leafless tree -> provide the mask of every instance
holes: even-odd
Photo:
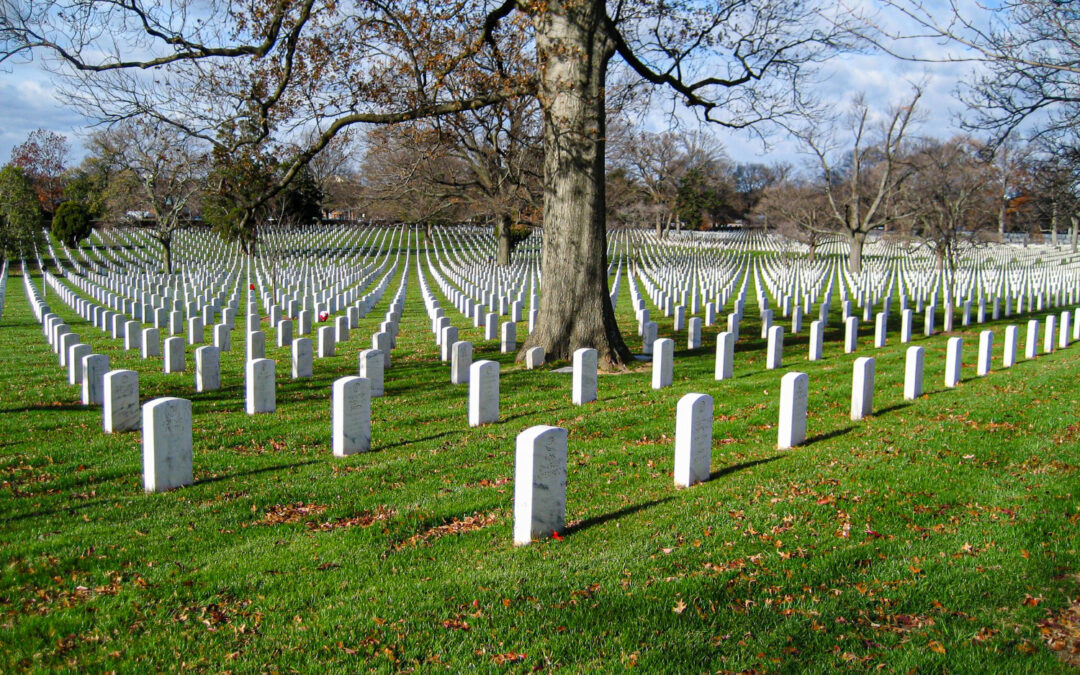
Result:
[[[174,233],[187,223],[202,187],[206,168],[205,147],[173,126],[161,123],[150,118],[126,120],[91,135],[89,143],[91,151],[103,159],[110,167],[110,178],[105,200],[108,221],[121,222],[129,220],[134,212],[149,212],[154,223],[151,235],[162,245],[164,270],[171,275],[173,269],[172,244]]]
[[[912,225],[911,230],[921,243],[933,251],[939,271],[947,271],[947,277],[952,283],[958,266],[958,256],[962,249],[985,241],[985,233],[993,229],[997,215],[996,173],[991,164],[991,158],[981,144],[968,137],[957,137],[944,142],[935,139],[923,140],[912,151],[907,160],[913,171],[898,197]]]
[[[311,160],[308,165],[312,177],[324,196],[323,203],[325,211],[343,211],[356,203],[358,189],[357,162],[360,151],[355,130],[349,129],[336,136],[318,153]],[[317,130],[312,130],[307,132],[301,145],[305,147],[312,143]]]
[[[875,122],[871,107],[862,96],[857,97],[846,119],[846,128],[835,120],[817,121],[793,131],[820,170],[826,198],[835,229],[844,235],[849,245],[848,269],[853,273],[861,271],[863,247],[868,233],[896,219],[897,215],[889,206],[891,199],[911,171],[903,161],[903,148],[906,136],[915,120],[916,107],[922,94],[921,87],[914,86],[912,95],[905,103],[893,107],[879,124]]]
[[[367,214],[374,219],[430,224],[460,220],[468,217],[463,201],[446,185],[459,170],[445,155],[437,133],[433,129],[404,125],[371,128],[365,141],[366,150],[362,165],[361,199]]]
[[[803,179],[799,180],[786,180],[766,189],[755,211],[766,217],[784,236],[807,245],[809,249],[808,259],[814,261],[819,245],[840,238],[824,186]]]
[[[864,15],[865,35],[891,54],[907,60],[927,62],[968,62],[977,64],[961,93],[970,113],[965,120],[969,128],[989,133],[996,144],[1013,135],[1024,122],[1037,117],[1035,134],[1053,134],[1074,129],[1080,122],[1080,15],[1072,2],[1056,0],[1005,0],[999,3],[932,3],[921,0],[884,0],[885,14]],[[890,18],[900,18],[891,25],[903,25],[902,30],[885,27]]]
[[[678,202],[680,182],[692,168],[711,173],[728,170],[731,166],[722,146],[714,136],[702,132],[678,131],[656,132],[628,130],[618,135],[618,142],[611,150],[613,165],[623,170],[628,178],[639,186],[648,203],[637,208],[639,215],[652,219],[658,237],[662,237],[678,219]]]

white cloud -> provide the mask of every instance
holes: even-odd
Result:
[[[65,135],[71,146],[70,164],[76,164],[84,153],[79,137],[91,122],[76,111],[64,106],[56,96],[56,90],[51,80],[51,74],[35,64],[13,64],[0,74],[0,164],[7,163],[12,148],[24,142],[31,131],[41,128]]]

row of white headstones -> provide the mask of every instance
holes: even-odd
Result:
[[[144,461],[161,459],[165,466],[150,466],[144,471],[147,490],[174,488],[173,452],[146,451],[146,442],[153,448],[172,446],[177,436],[182,437],[186,419],[188,455],[190,459],[190,402],[183,399],[158,399],[143,406]],[[370,413],[371,379],[363,377],[346,377],[334,383],[334,454],[345,455],[370,449]],[[709,461],[705,459],[703,479],[701,454],[692,452],[692,448],[711,447],[712,397],[695,393],[680,401],[677,439],[676,484],[688,486],[707,478]],[[469,421],[472,426],[498,421],[498,362],[482,361],[469,365],[467,379],[470,383]],[[805,424],[807,377],[804,373],[790,373],[784,377],[781,394],[780,447],[791,447],[805,441]],[[596,351],[584,349],[575,354],[572,399],[580,405],[596,399]],[[872,411],[874,359],[863,358],[856,361],[852,389],[852,418],[858,419]],[[249,413],[274,409],[260,398],[258,382],[269,380],[272,397],[273,369],[267,374],[256,362],[266,359],[248,359]],[[653,387],[660,388],[671,384],[673,341],[657,340],[657,355],[653,365]],[[922,348],[911,347],[908,357],[908,377],[904,392],[921,391]],[[730,355],[735,336],[726,332],[718,338],[718,380],[730,371]],[[946,385],[953,386],[959,380],[960,338],[952,338],[949,345]],[[981,335],[979,375],[988,372],[993,333],[986,331]],[[775,345],[782,345],[782,328],[766,326],[770,337],[770,367],[779,367],[779,350]],[[438,305],[420,274],[426,305],[436,328],[446,329],[438,313]],[[1006,329],[1006,367],[1015,360],[1016,326]],[[530,526],[530,538],[544,534],[548,519],[543,514],[522,518],[537,526]],[[49,339],[62,354],[76,344],[64,349],[64,332],[53,320]],[[137,375],[132,371],[115,371],[109,374],[134,373],[134,405],[113,405],[114,409],[128,409],[127,418],[138,410]],[[1062,315],[1060,345],[1067,346],[1069,324],[1080,330],[1080,322],[1071,322],[1067,313]],[[1039,322],[1029,322],[1028,356],[1032,358]],[[1051,350],[1055,316],[1050,316],[1047,324],[1046,350]],[[532,445],[549,446],[547,428],[540,429]],[[690,430],[700,429],[707,416],[709,436],[704,442]],[[548,501],[531,495],[517,500],[540,504],[539,512],[551,511],[541,506]],[[112,389],[131,391],[133,385],[120,376]],[[449,334],[442,334],[442,343],[458,347]],[[181,475],[182,484],[190,484],[190,468]],[[538,363],[543,361],[542,351],[532,358]],[[515,538],[521,542],[516,518]],[[73,352],[69,361],[78,362]]]
[[[212,326],[216,337],[222,331],[231,331],[237,317],[240,299],[236,270],[226,274],[202,273],[186,274],[183,284],[171,287],[147,274],[124,275],[116,274],[105,276],[75,262],[70,272],[61,265],[61,272],[66,280],[103,307],[94,311],[108,314],[103,319],[96,314],[93,319],[95,325],[112,323],[114,337],[125,337],[129,318],[152,324],[159,332],[168,329],[173,336],[183,332],[183,321],[186,314],[189,344],[202,344],[204,329]],[[384,263],[347,276],[335,275],[333,284],[321,289],[315,284],[294,295],[277,290],[278,298],[291,316],[296,317],[300,336],[311,333],[313,316],[332,313],[353,302],[387,264],[384,258]],[[357,308],[362,315],[377,303],[396,267],[375,290],[362,298],[356,309],[350,308],[349,317],[353,328],[358,317],[353,316]],[[273,304],[268,311],[272,325],[277,327],[282,318],[282,307]],[[157,334],[150,334],[156,339],[146,347],[156,356],[159,349]],[[253,308],[249,299],[248,315],[250,331]],[[219,313],[222,323],[214,327],[213,321]],[[292,321],[284,328],[291,337]],[[255,271],[260,285],[263,281],[260,271]],[[358,280],[354,287],[345,289],[347,285]],[[56,281],[47,277],[54,287]],[[264,297],[264,304],[272,304]]]
[[[134,295],[136,286],[118,283],[115,279],[104,279],[105,287],[89,283],[90,274],[68,274],[66,279],[91,297],[105,304],[100,305],[80,296],[47,271],[42,271],[45,279],[63,301],[85,319],[105,331],[111,330],[114,339],[124,339],[125,349],[142,349],[144,359],[162,355],[158,326],[144,328],[139,320],[129,320],[124,311],[137,317],[139,307],[154,307],[127,300],[119,291]],[[231,331],[235,322],[238,294],[234,293],[234,300],[222,310],[222,323],[214,326],[214,345],[195,349],[195,389],[201,392],[220,388],[220,352],[231,350]],[[396,263],[373,291],[363,297],[331,326],[320,327],[318,337],[319,357],[333,356],[335,343],[348,339],[349,326],[356,327],[359,321],[380,299],[397,267]],[[48,313],[41,319],[50,342],[59,354],[62,366],[70,366],[69,380],[75,385],[83,381],[80,358],[66,359],[71,347],[79,344],[78,357],[89,350],[58,316]],[[382,370],[379,354],[388,357],[395,338],[403,305],[399,302],[393,304],[380,331],[373,336],[373,349],[360,354],[361,370]],[[292,340],[292,320],[283,319],[276,323],[279,347],[292,347],[293,378],[311,377],[313,351],[311,339]],[[187,342],[193,346],[203,343],[203,321],[212,322],[217,305],[189,303]],[[263,359],[265,352],[265,334],[255,329],[260,321],[252,300],[248,302],[247,362]],[[185,368],[184,339],[176,337],[165,339],[163,366],[165,373],[182,372]],[[254,366],[256,375],[248,378],[257,393],[265,390],[256,383],[264,381],[273,368],[265,360]],[[104,394],[95,376],[89,380],[86,402],[98,403]],[[260,411],[273,407],[273,396],[263,393],[249,406]],[[342,304],[353,301],[365,284],[361,283],[356,290],[334,296],[334,304]],[[311,311],[300,311],[300,334],[310,333]],[[94,360],[91,372],[97,374],[101,369],[101,358]],[[160,316],[163,310],[159,306],[156,311],[144,311],[145,316]],[[271,320],[282,311],[274,305],[270,310]],[[156,302],[168,301],[168,296],[157,296]],[[180,312],[172,311],[175,324]]]
[[[143,427],[144,489],[150,493],[193,484],[191,401],[168,396],[144,403],[138,420],[138,380],[135,371],[111,371],[104,375],[107,432]],[[521,545],[565,531],[567,429],[541,425],[524,430],[516,439],[513,543]],[[683,396],[677,405],[674,456],[674,483],[682,488],[710,479],[714,399],[707,394],[693,393]],[[349,375],[332,383],[332,452],[339,458],[371,449],[371,378]],[[782,377],[777,446],[785,450],[805,443],[809,382],[807,373],[789,372]],[[499,363],[482,359],[469,367],[469,423],[472,427],[499,421]],[[872,414],[876,363],[873,357],[858,357],[853,364],[850,418],[855,421]],[[572,401],[578,406],[597,400],[597,351],[579,348],[573,358]],[[1053,314],[1046,318],[1043,352],[1066,347],[1080,336],[1080,310],[1062,313],[1059,327]],[[904,395],[909,401],[922,395],[924,348],[914,345],[907,350]],[[657,389],[672,385],[673,340],[658,339],[652,374],[652,386]],[[259,371],[260,358],[248,362],[248,413],[269,411],[252,382],[271,382],[263,391],[273,391],[273,370]],[[952,336],[947,343],[945,387],[955,387],[960,382],[962,338]],[[717,379],[729,378],[734,335],[724,332],[717,339]],[[993,331],[981,331],[976,373],[983,377],[990,372],[993,347]],[[1011,367],[1016,361],[1018,326],[1007,326],[1002,366]],[[1029,320],[1025,356],[1033,359],[1037,353],[1039,321]],[[438,302],[425,286],[422,292],[430,313],[438,307]],[[32,284],[27,283],[28,293],[40,312],[47,310],[34,296]],[[83,356],[86,369],[92,369],[94,355]]]

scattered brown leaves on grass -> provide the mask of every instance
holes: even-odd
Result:
[[[488,514],[478,514],[461,519],[453,518],[450,522],[436,526],[396,544],[393,550],[399,550],[420,545],[448,535],[455,535],[478,530],[493,524],[499,519],[499,512],[493,512]]]
[[[485,487],[500,487],[510,483],[509,477],[501,476],[494,480],[488,479],[481,479],[479,482],[466,484],[464,487],[468,488]]]
[[[508,652],[501,654],[496,654],[492,655],[492,661],[497,665],[506,665],[519,662],[526,660],[527,656],[525,653],[520,653]]]
[[[446,619],[442,623],[443,628],[456,630],[469,631],[471,628],[467,622],[459,619]]]
[[[1080,667],[1080,595],[1072,600],[1069,606],[1057,612],[1051,613],[1049,617],[1038,624],[1043,639],[1049,648],[1054,651],[1063,662],[1072,667]]]
[[[264,517],[258,523],[266,525],[275,525],[299,522],[313,516],[321,514],[327,510],[328,506],[317,504],[306,504],[302,502],[294,504],[281,505],[277,504],[268,508]]]
[[[1080,421],[1069,426],[1060,434],[1053,438],[1053,442],[1058,445],[1080,443]]]
[[[32,596],[23,603],[22,611],[27,614],[32,613],[43,615],[56,608],[66,609],[88,601],[95,597],[116,595],[119,591],[124,580],[120,575],[115,573],[110,576],[108,584],[91,587],[80,585],[76,586],[72,589],[64,588],[51,589],[47,588],[38,588],[34,591]],[[141,577],[136,576],[137,582],[143,582],[139,585],[145,585]],[[55,577],[54,581],[59,581],[60,577]]]
[[[1009,467],[1010,473],[1017,476],[1022,475],[1063,474],[1067,475],[1076,471],[1076,466],[1061,461],[1056,459],[1047,460],[1037,455],[1034,455],[1018,465],[1012,465]]]
[[[323,532],[354,527],[369,527],[377,522],[386,521],[396,515],[396,511],[392,508],[381,504],[375,510],[367,510],[356,516],[338,518],[337,520],[323,522],[309,521],[306,525],[309,530]]]
[[[237,635],[258,632],[258,626],[262,620],[262,613],[249,611],[252,601],[247,599],[238,600],[226,599],[204,605],[191,605],[182,607],[173,617],[175,622],[180,623],[195,622],[203,625],[209,632],[215,632],[228,625]],[[237,623],[236,619],[244,619],[242,623]]]

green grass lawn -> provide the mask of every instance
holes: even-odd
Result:
[[[652,391],[648,367],[599,377],[599,401],[579,408],[570,404],[570,375],[524,370],[441,299],[475,356],[502,362],[500,423],[475,429],[467,427],[467,387],[449,385],[449,365],[439,363],[417,284],[414,256],[406,306],[384,398],[373,400],[373,452],[338,459],[330,451],[331,383],[356,369],[356,352],[368,347],[397,282],[331,359],[316,359],[314,379],[290,381],[288,356],[267,327],[267,357],[277,359],[277,413],[251,417],[243,413],[243,329],[233,331],[231,352],[222,355],[222,391],[195,395],[191,347],[185,374],[162,375],[159,359],[145,361],[85,323],[49,292],[50,306],[116,368],[139,370],[142,402],[165,395],[193,399],[195,485],[164,494],[142,494],[141,434],[103,434],[100,409],[83,407],[34,320],[19,275],[10,277],[0,332],[0,629],[0,670],[315,672],[562,669],[573,672],[638,666],[647,672],[885,670],[891,672],[1054,672],[1068,667],[1044,642],[1039,624],[1080,596],[1080,412],[1080,346],[1025,361],[1022,351],[1014,369],[999,369],[1006,319],[995,323],[995,372],[977,379],[974,364],[980,325],[953,334],[964,336],[964,383],[950,391],[943,387],[946,335],[915,339],[926,348],[925,397],[903,401],[904,351],[895,304],[889,346],[872,350],[872,328],[864,325],[857,354],[843,355],[837,312],[829,327],[824,361],[806,362],[808,331],[787,339],[784,370],[767,371],[754,308],[743,323],[732,381],[712,380],[716,326],[705,329],[704,349],[686,352],[685,332],[676,337],[675,384]],[[511,546],[514,438],[538,423],[569,429],[566,536],[519,548]],[[675,404],[691,391],[711,394],[716,402],[711,480],[688,490],[672,487]],[[775,449],[780,377],[790,368],[810,374],[808,443],[792,450]],[[874,416],[856,423],[848,419],[852,360],[868,354],[878,358]],[[618,313],[629,343],[639,347],[625,279]],[[662,336],[671,336],[671,321],[652,308]]]

